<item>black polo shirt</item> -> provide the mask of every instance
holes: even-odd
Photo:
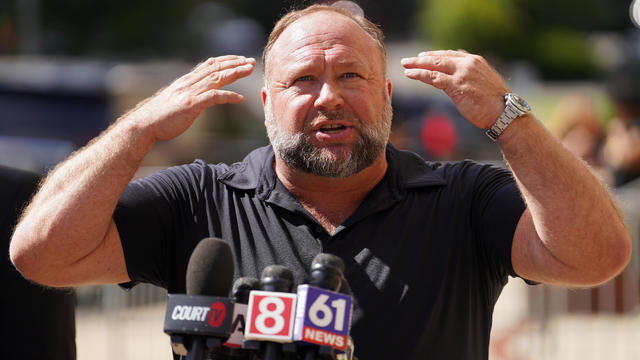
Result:
[[[273,169],[274,154],[271,146],[254,150],[241,163],[211,165],[198,160],[191,164],[171,168],[131,183],[120,200],[114,216],[122,241],[129,275],[133,282],[148,282],[167,288],[170,293],[185,292],[185,276],[188,259],[198,241],[206,237],[220,237],[231,245],[236,266],[235,276],[259,277],[263,268],[272,264],[282,264],[292,270],[298,283],[305,283],[312,259],[321,251],[341,256],[346,266],[345,275],[352,289],[355,306],[352,329],[357,355],[360,359],[487,359],[493,307],[509,275],[515,276],[510,259],[512,238],[518,221],[525,207],[511,174],[507,170],[470,161],[440,164],[427,162],[414,154],[387,147],[388,170],[383,178],[348,219],[330,236],[281,184]]]

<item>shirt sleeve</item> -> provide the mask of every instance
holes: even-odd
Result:
[[[188,259],[198,241],[208,235],[206,221],[201,221],[202,212],[206,206],[203,194],[205,178],[211,179],[211,169],[203,162],[197,161],[192,164],[170,168],[130,183],[119,200],[113,217],[117,227],[123,248],[127,270],[131,283],[121,285],[131,287],[140,282],[150,283],[167,289],[171,292],[185,292],[184,278]]]
[[[513,238],[517,225],[526,207],[520,192],[510,171],[491,165],[476,165],[474,172],[476,173],[471,211],[472,223],[479,252],[485,262],[490,275],[499,278],[510,276],[516,276],[511,260],[511,253]]]

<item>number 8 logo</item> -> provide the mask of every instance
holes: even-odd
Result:
[[[282,315],[285,309],[285,305],[282,299],[275,297],[265,297],[259,302],[258,308],[260,312],[255,320],[255,328],[262,333],[270,335],[276,334],[282,331],[285,325],[285,320]],[[273,319],[273,325],[268,327],[267,323],[267,319]],[[269,305],[275,305],[275,310],[269,310]]]
[[[292,339],[293,333],[294,318],[296,305],[297,294],[272,292],[256,290],[251,290],[247,312],[247,323],[245,327],[245,339],[254,340],[284,342],[288,342]]]

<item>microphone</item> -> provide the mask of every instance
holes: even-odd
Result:
[[[320,288],[330,290],[335,292],[340,290],[344,283],[344,263],[341,258],[335,255],[327,253],[319,253],[313,260],[311,266],[311,272],[309,284]]]
[[[164,326],[164,332],[170,335],[173,352],[178,355],[186,355],[188,360],[206,360],[210,349],[219,348],[222,340],[228,338],[230,333],[232,304],[230,299],[226,297],[230,290],[233,277],[234,265],[231,251],[227,243],[217,238],[205,238],[199,242],[190,257],[187,268],[186,279],[187,294],[169,294]]]
[[[260,282],[260,291],[251,291],[249,299],[247,315],[248,324],[245,330],[245,339],[250,340],[266,341],[263,348],[263,360],[274,360],[282,358],[282,344],[292,342],[296,295],[290,292],[293,286],[294,280],[292,272],[284,266],[278,265],[270,265],[263,270]],[[287,353],[295,352],[295,346],[290,347],[284,346]]]
[[[227,349],[228,357],[232,358],[241,359],[247,358],[250,353],[246,350],[242,349],[244,340],[244,334],[246,326],[247,312],[249,297],[251,291],[259,288],[260,282],[258,279],[249,277],[240,277],[234,283],[232,289],[233,311],[231,330],[230,336],[223,344]]]
[[[349,334],[352,312],[352,300],[349,295],[338,292],[340,290],[351,293],[344,277],[344,262],[336,255],[321,253],[315,257],[312,263],[309,284],[301,285],[297,288],[298,299],[296,311],[296,319],[293,339],[297,344],[306,345],[304,352],[304,360],[312,360],[317,358],[330,359],[335,359],[335,351],[344,352],[348,349]]]

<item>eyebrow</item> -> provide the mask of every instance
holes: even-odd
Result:
[[[301,62],[296,62],[287,70],[287,74],[296,74],[311,71],[315,68],[320,66],[319,62],[313,61],[299,61]],[[339,60],[337,66],[339,68],[347,68],[366,69],[367,67],[364,62],[355,60]]]
[[[286,68],[286,73],[287,75],[291,74],[295,74],[307,72],[319,67],[321,65],[316,61],[300,61],[292,64],[287,70]]]

